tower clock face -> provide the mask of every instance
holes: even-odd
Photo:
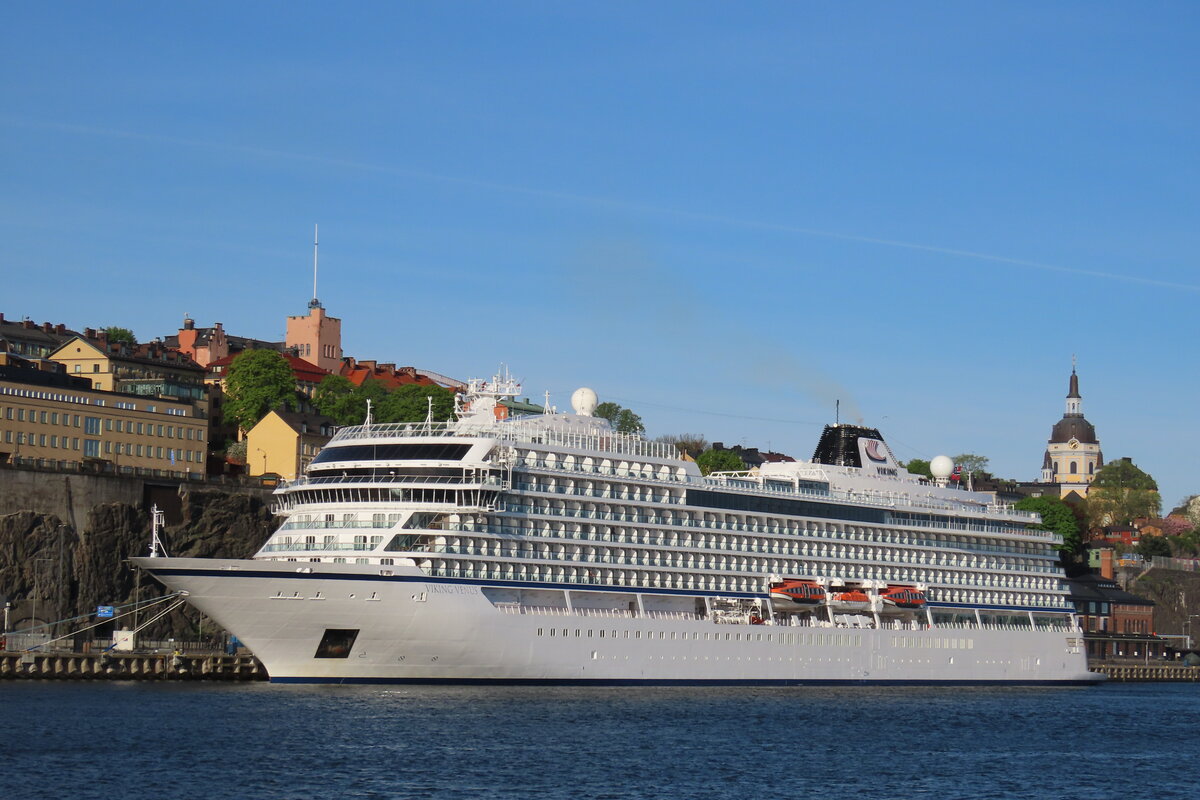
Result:
[[[1069,449],[1075,450],[1079,448],[1080,444],[1077,439],[1072,438],[1068,443]]]

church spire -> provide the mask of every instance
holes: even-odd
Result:
[[[1079,384],[1078,377],[1076,373],[1076,360],[1074,356],[1072,358],[1072,371],[1069,384],[1069,392],[1066,399],[1066,416],[1082,416],[1081,403],[1081,395],[1079,389]]]

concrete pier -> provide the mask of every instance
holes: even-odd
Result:
[[[267,680],[267,673],[257,659],[250,655],[200,654],[161,654],[113,653],[89,654],[25,652],[2,651],[0,655],[0,679],[99,680],[169,680],[254,681]]]
[[[1106,674],[1111,682],[1200,682],[1200,667],[1188,667],[1176,664],[1163,665],[1109,664],[1097,664],[1090,667],[1093,671]]]

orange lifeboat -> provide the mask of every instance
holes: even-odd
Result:
[[[855,589],[838,593],[833,596],[833,601],[832,605],[834,610],[843,613],[853,613],[865,611],[870,608],[870,598],[866,593],[860,590]]]
[[[786,610],[799,607],[808,608],[821,604],[825,598],[825,590],[818,584],[812,581],[796,580],[787,580],[771,586],[770,595],[772,601],[779,604],[778,610]]]
[[[910,586],[890,586],[881,595],[884,602],[889,605],[904,609],[916,609],[924,607],[926,603],[924,593]]]

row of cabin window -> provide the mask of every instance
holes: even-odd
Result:
[[[603,629],[577,629],[573,630],[574,638],[644,639],[649,640],[694,641],[762,642],[792,645],[833,645],[862,646],[861,634],[833,633],[778,633],[703,632],[695,631],[687,632],[671,631],[669,638],[666,631],[654,631]],[[542,637],[570,638],[572,631],[568,628],[551,628],[537,628],[537,636]]]

